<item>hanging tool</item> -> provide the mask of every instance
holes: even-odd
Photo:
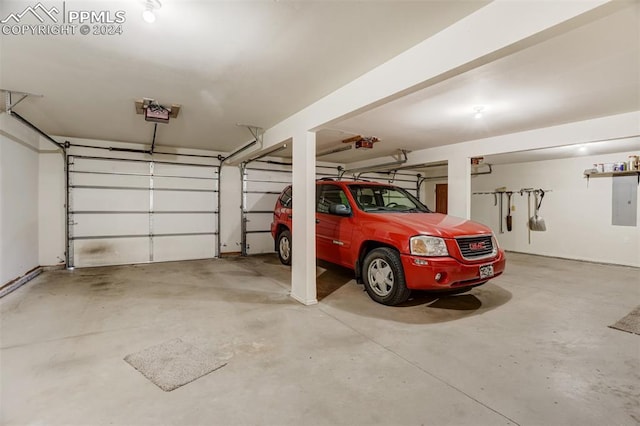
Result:
[[[502,217],[503,209],[503,195],[506,191],[506,187],[500,187],[495,189],[495,196],[499,196],[499,231],[500,233],[504,233],[503,224],[503,215]]]
[[[508,191],[510,192],[506,192],[507,196],[508,209],[508,213],[506,217],[507,232],[511,232],[512,230],[512,226],[511,205],[511,201],[513,193],[514,192]]]
[[[502,215],[503,211],[503,192],[498,192],[499,198],[499,231],[500,233],[504,233],[503,226],[503,219]]]
[[[544,220],[539,214],[539,210],[541,206],[542,201],[545,192],[541,189],[534,191],[535,202],[534,205],[534,214],[529,220],[529,226],[530,230],[535,231],[546,231],[546,225]],[[538,194],[540,194],[540,198],[538,200]]]
[[[533,191],[533,188],[523,188],[520,190],[520,194],[522,197],[525,192],[526,192],[528,196],[527,205],[527,217],[528,219],[531,215],[531,208],[530,203],[531,195],[531,191]],[[528,243],[531,244],[531,230],[529,224],[530,223],[527,223],[528,235]]]

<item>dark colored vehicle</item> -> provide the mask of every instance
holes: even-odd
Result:
[[[316,185],[316,242],[317,258],[353,269],[358,282],[364,284],[367,292],[373,300],[386,305],[394,305],[407,301],[412,290],[467,290],[485,283],[505,270],[505,256],[490,228],[484,225],[468,220],[433,212],[404,189],[392,185],[362,181],[345,181],[319,180]],[[292,189],[290,185],[282,193],[276,203],[271,231],[280,260],[284,264],[290,265],[292,253],[291,237],[292,229]]]

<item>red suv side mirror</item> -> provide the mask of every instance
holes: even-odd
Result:
[[[352,212],[350,207],[346,205],[342,204],[331,204],[329,207],[329,213],[341,216],[350,216]]]

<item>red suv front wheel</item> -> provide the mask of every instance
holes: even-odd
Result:
[[[402,264],[398,253],[393,249],[386,247],[380,247],[369,252],[365,257],[363,265],[362,275],[366,290],[369,296],[376,302],[387,305],[396,305],[406,301],[409,297],[412,291],[407,288]]]

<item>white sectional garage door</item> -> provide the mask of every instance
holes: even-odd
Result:
[[[274,242],[270,232],[270,227],[273,217],[273,211],[277,198],[284,188],[292,183],[292,170],[290,164],[264,160],[258,160],[244,166],[241,170],[242,176],[242,255],[274,252]],[[337,178],[338,174],[337,166],[323,165],[317,165],[316,170],[316,178]]]
[[[209,258],[217,256],[218,220],[218,166],[201,164],[70,155],[68,159],[69,175],[69,252],[72,266],[79,267]]]
[[[279,195],[285,187],[291,184],[292,173],[290,164],[265,160],[258,160],[245,165],[241,170],[242,176],[242,241],[241,246],[243,255],[274,252],[274,242],[270,232],[270,227],[273,217],[273,209]],[[364,180],[392,183],[405,189],[413,195],[417,195],[417,173],[408,171],[393,173],[364,173],[359,177]],[[316,165],[316,179],[329,178],[340,179],[340,174],[337,166],[326,163]]]

